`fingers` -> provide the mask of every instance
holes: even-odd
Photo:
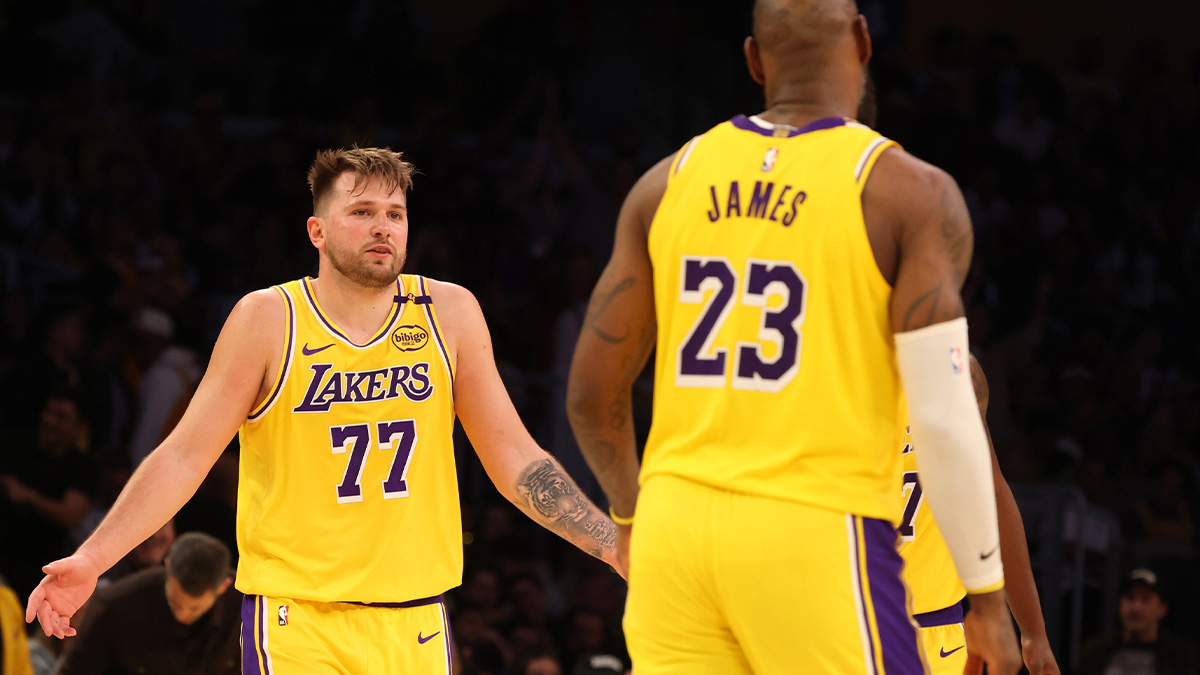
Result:
[[[40,584],[29,596],[27,604],[27,610],[25,616],[26,623],[31,623],[37,616],[38,607],[42,604],[44,597],[44,591]]]

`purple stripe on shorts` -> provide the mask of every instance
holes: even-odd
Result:
[[[453,664],[453,645],[452,636],[448,614],[443,602],[440,607],[440,611],[442,616],[444,635],[447,663],[447,675],[452,675],[454,671]]]
[[[257,644],[255,635],[256,617],[256,596],[247,595],[243,597],[241,609],[241,628],[242,670],[243,675],[262,675],[259,667],[255,645]]]
[[[916,628],[908,616],[906,591],[901,578],[902,560],[896,549],[896,531],[890,523],[879,519],[863,518],[863,544],[866,548],[867,568],[871,597],[882,650],[885,672],[889,675],[923,675],[925,671],[919,649],[919,643]]]

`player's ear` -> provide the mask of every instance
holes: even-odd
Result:
[[[322,248],[324,245],[324,224],[321,218],[314,215],[309,217],[306,224],[310,242],[317,248]]]
[[[217,595],[219,596],[226,592],[229,588],[233,582],[233,578],[227,576],[218,588],[217,591]]]
[[[765,77],[760,48],[753,36],[749,36],[745,39],[743,47],[748,70],[752,78],[758,85],[765,85]]]
[[[860,63],[865,66],[869,61],[872,55],[873,51],[869,30],[865,16],[859,14],[854,22],[853,29]]]

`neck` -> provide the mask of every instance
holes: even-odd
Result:
[[[826,82],[809,80],[805,81],[784,81],[767,88],[767,110],[758,116],[771,123],[801,127],[815,120],[831,117],[855,118],[857,113],[857,101],[851,102],[842,100],[846,98],[836,87]]]
[[[322,266],[318,277],[311,281],[313,291],[322,309],[341,328],[350,332],[357,341],[364,341],[378,330],[390,312],[397,292],[395,282],[381,288],[369,288],[352,282],[332,269]]]

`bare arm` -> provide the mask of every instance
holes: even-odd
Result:
[[[1005,571],[1006,599],[1020,629],[1025,662],[1030,672],[1036,675],[1060,672],[1050,649],[1039,598],[1031,567],[1023,520],[1011,490],[1001,471],[989,431],[988,440],[991,456],[1001,547],[1001,556]],[[980,412],[987,432],[986,414],[990,400],[988,380],[973,354],[970,359],[971,373]]]
[[[559,464],[534,441],[519,418],[496,368],[489,331],[477,301],[469,291],[453,284],[431,281],[430,292],[456,359],[454,386],[455,409],[472,444],[486,471],[500,493],[532,519],[592,556],[615,566],[615,528],[611,520],[591,503]]]
[[[44,569],[47,575],[31,595],[26,620],[31,621],[36,613],[46,634],[61,637],[75,634],[68,620],[90,595],[100,574],[163,526],[196,491],[203,479],[262,394],[269,363],[277,362],[282,348],[283,300],[270,289],[245,296],[234,308],[219,336],[207,371],[179,424],[136,470],[103,521],[72,557],[50,563]]]
[[[604,490],[615,513],[626,518],[632,516],[637,498],[639,466],[632,417],[632,388],[655,345],[657,335],[653,291],[653,273],[647,243],[648,228],[665,190],[671,156],[651,168],[633,187],[620,212],[612,255],[593,292],[584,325],[576,346],[568,383],[567,406],[570,423],[585,459]]]

